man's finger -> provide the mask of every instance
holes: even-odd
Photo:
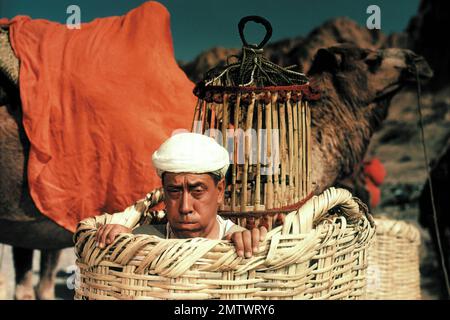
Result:
[[[95,237],[97,244],[99,243],[101,236],[103,233],[105,225],[101,225],[98,229],[96,233],[96,237]]]
[[[106,225],[106,226],[103,233],[101,237],[99,246],[100,248],[104,248],[106,243],[106,239],[109,233],[114,226],[112,225]]]
[[[252,246],[253,254],[255,254],[258,252],[260,237],[260,230],[257,228],[253,228],[251,231],[252,242]]]
[[[242,232],[242,238],[244,247],[245,255],[246,258],[250,258],[252,255],[252,235],[251,231],[247,230],[246,230]]]
[[[111,244],[114,240],[116,236],[118,233],[117,228],[112,228],[110,232],[109,232],[107,237],[106,238],[106,243],[107,245]]]
[[[244,246],[242,236],[242,232],[237,232],[232,234],[232,240],[234,244],[237,254],[239,257],[243,257],[244,255]]]
[[[263,241],[264,240],[266,236],[268,231],[266,227],[264,226],[260,226],[259,229],[260,233],[260,237],[259,241]]]

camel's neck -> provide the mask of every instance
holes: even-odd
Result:
[[[321,97],[318,101],[311,103],[312,125],[312,133],[313,145],[316,145],[316,152],[318,157],[322,157],[324,163],[329,166],[328,175],[335,175],[334,177],[330,176],[331,181],[328,183],[334,183],[336,179],[347,177],[352,174],[356,167],[362,162],[375,126],[374,115],[369,115],[368,109],[376,107],[374,106],[359,106],[355,105],[357,99],[342,99],[334,89],[331,78],[324,77],[315,80],[314,85],[319,87],[321,91]]]

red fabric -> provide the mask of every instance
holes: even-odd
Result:
[[[371,208],[375,208],[380,202],[381,198],[381,192],[379,188],[374,184],[370,178],[366,177],[366,188],[368,191],[370,195],[370,204]]]
[[[386,171],[381,161],[377,158],[373,158],[368,161],[364,162],[364,169],[366,189],[367,189],[370,195],[370,204],[372,208],[376,207],[380,203],[381,197],[381,192],[378,187],[382,184],[384,180],[386,175]]]
[[[151,163],[151,154],[177,128],[189,129],[196,100],[192,93],[193,85],[178,66],[174,57],[170,27],[170,16],[165,7],[155,2],[147,2],[123,16],[103,18],[82,25],[80,30],[70,30],[65,25],[44,20],[33,20],[25,16],[18,16],[10,21],[4,19],[0,22],[10,24],[10,35],[13,48],[21,62],[20,77],[20,87],[23,110],[23,124],[31,144],[28,166],[28,183],[33,200],[41,212],[66,229],[74,231],[79,220],[106,212],[122,210],[161,184]]]
[[[366,176],[370,177],[373,182],[378,186],[382,184],[384,180],[386,175],[386,171],[383,165],[379,159],[378,158],[374,158],[364,163],[364,172]]]

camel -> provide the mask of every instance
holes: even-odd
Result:
[[[428,79],[432,76],[432,72],[425,60],[408,50],[398,49],[389,49],[374,51],[349,45],[340,45],[318,50],[308,73],[312,85],[320,89],[321,99],[310,102],[312,121],[312,178],[317,194],[352,174],[355,168],[363,159],[371,136],[387,115],[390,99],[403,87],[416,79],[415,69],[422,80]],[[0,205],[0,243],[6,243],[18,248],[14,250],[14,255],[17,277],[16,298],[33,297],[30,277],[32,249],[44,250],[40,284],[37,291],[39,298],[52,298],[55,272],[59,249],[73,246],[72,234],[40,214],[34,205],[28,190],[26,176],[27,151],[29,147],[21,122],[19,102],[15,98],[15,102],[0,107]]]
[[[351,176],[355,170],[362,162],[370,139],[387,115],[389,104],[393,96],[403,87],[408,84],[416,82],[416,71],[422,83],[433,77],[433,72],[423,57],[418,56],[409,50],[394,48],[374,51],[344,44],[325,49],[319,49],[308,72],[312,85],[321,89],[321,100],[311,102],[312,134],[312,179],[320,192],[339,181]]]

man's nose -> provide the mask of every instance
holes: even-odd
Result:
[[[192,204],[192,200],[190,195],[188,191],[183,191],[179,210],[181,214],[189,214],[193,212]]]

